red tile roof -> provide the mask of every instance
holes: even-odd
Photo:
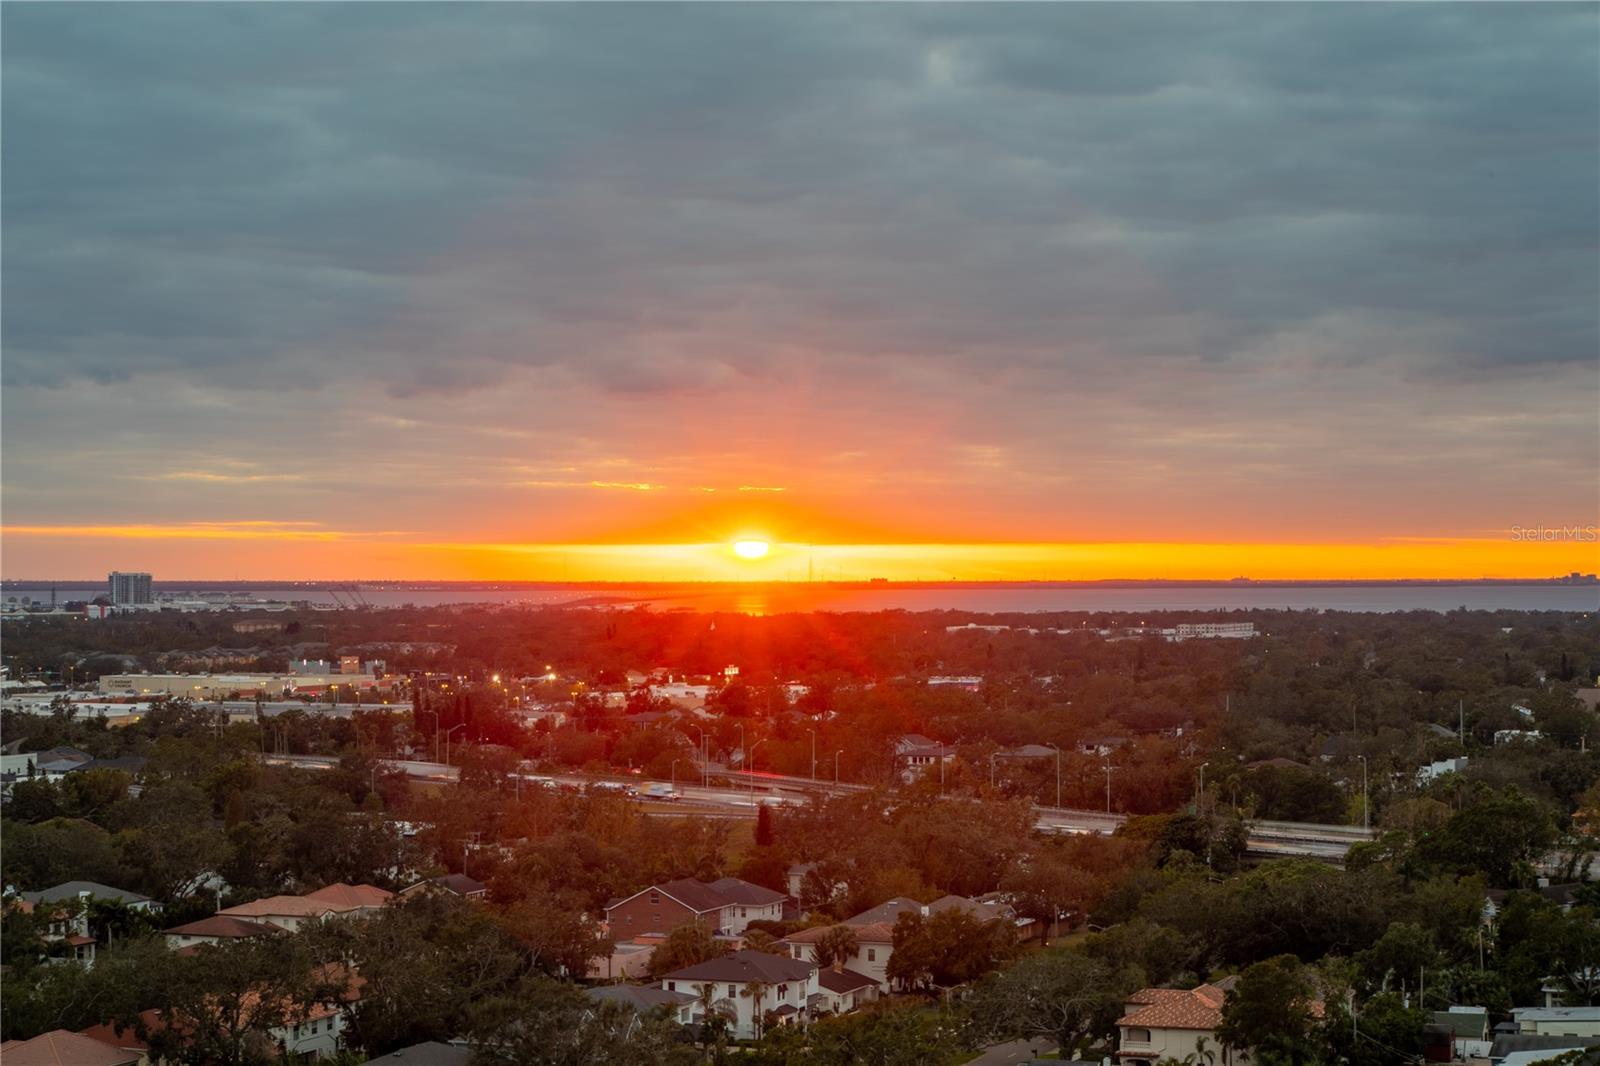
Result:
[[[167,935],[178,935],[221,938],[242,938],[279,933],[283,930],[269,924],[251,921],[224,913],[220,913],[206,918],[162,931]]]
[[[13,1040],[0,1044],[0,1057],[7,1066],[134,1066],[141,1056],[136,1052],[130,1052],[81,1034],[59,1028],[28,1040]]]
[[[370,884],[352,885],[344,883],[335,883],[305,894],[304,898],[328,903],[340,910],[350,910],[365,907],[379,907],[384,905],[392,898],[393,893]]]
[[[1193,990],[1149,988],[1139,991],[1129,998],[1127,1013],[1117,1021],[1117,1025],[1156,1029],[1214,1030],[1221,1022],[1221,1007],[1226,992],[1211,985],[1202,985]]]
[[[299,896],[279,895],[256,900],[219,910],[218,915],[250,918],[279,916],[312,918],[351,908],[337,907],[326,901]]]
[[[1229,977],[1212,984],[1203,984],[1190,990],[1149,988],[1134,993],[1127,1001],[1128,1010],[1116,1023],[1119,1027],[1130,1026],[1153,1029],[1213,1030],[1221,1024],[1221,1012],[1228,992],[1237,981],[1238,977]],[[1325,1007],[1321,1001],[1313,1001],[1308,1007],[1315,1017],[1323,1017]]]

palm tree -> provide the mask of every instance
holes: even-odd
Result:
[[[759,980],[751,980],[744,985],[741,995],[753,1000],[752,1014],[756,1038],[760,1039],[763,1033],[764,1023],[764,1002],[765,996],[770,987],[767,983]]]
[[[720,1035],[721,1029],[727,1024],[726,1010],[718,1001],[715,983],[705,982],[697,986],[697,1004],[701,1013],[701,1045],[708,1045]]]

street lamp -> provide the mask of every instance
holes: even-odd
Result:
[[[1106,813],[1111,814],[1111,778],[1115,769],[1108,761],[1104,766],[1104,772],[1106,776]]]
[[[700,742],[699,747],[701,755],[702,781],[702,787],[709,787],[708,767],[709,759],[709,752],[707,735],[704,730],[697,726],[692,726],[699,736]]]
[[[671,786],[674,794],[676,790],[676,779],[675,774],[676,766],[680,761],[684,761],[680,758],[676,758],[672,760],[670,772],[671,776]]]
[[[810,735],[811,749],[810,776],[811,780],[815,783],[816,777],[816,733],[814,729],[807,729],[806,732]]]
[[[1060,749],[1056,745],[1045,745],[1055,752],[1055,778],[1056,798],[1055,805],[1058,810],[1061,806],[1061,765],[1060,761],[1061,753]]]
[[[740,769],[744,772],[748,772],[748,761],[745,748],[745,740],[744,727],[741,722],[736,725],[739,735]]]
[[[834,753],[835,775],[834,783],[836,788],[839,786],[839,756],[842,754],[843,748]]]
[[[450,765],[450,738],[456,730],[465,728],[466,723],[460,723],[446,731],[444,735],[444,753],[445,757],[444,761],[446,765]]]

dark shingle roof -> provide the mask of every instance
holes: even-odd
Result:
[[[877,980],[847,968],[837,970],[826,968],[819,972],[818,977],[819,986],[835,993],[841,994],[863,988],[876,986]]]
[[[745,983],[755,981],[773,983],[805,980],[816,968],[815,964],[752,950],[741,950],[667,974],[665,979],[676,980]]]
[[[698,913],[702,913],[719,909],[730,902],[718,892],[702,882],[691,879],[678,879],[655,887]]]
[[[69,881],[41,891],[20,893],[22,898],[33,903],[57,903],[76,899],[85,892],[93,899],[132,904],[150,901],[150,897],[89,881]]]
[[[587,995],[594,1000],[621,1002],[643,1012],[664,1006],[674,1007],[695,1001],[695,996],[682,992],[669,991],[660,987],[622,984],[596,987],[587,990]]]
[[[367,1060],[367,1066],[386,1064],[390,1066],[467,1066],[471,1056],[469,1049],[433,1041],[410,1046],[380,1057]]]
[[[710,883],[707,887],[719,894],[728,902],[736,904],[762,906],[780,902],[786,898],[786,894],[732,877],[725,877]]]

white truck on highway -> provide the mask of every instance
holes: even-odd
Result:
[[[673,785],[655,782],[645,785],[641,792],[642,798],[665,801],[680,801],[682,797]]]

